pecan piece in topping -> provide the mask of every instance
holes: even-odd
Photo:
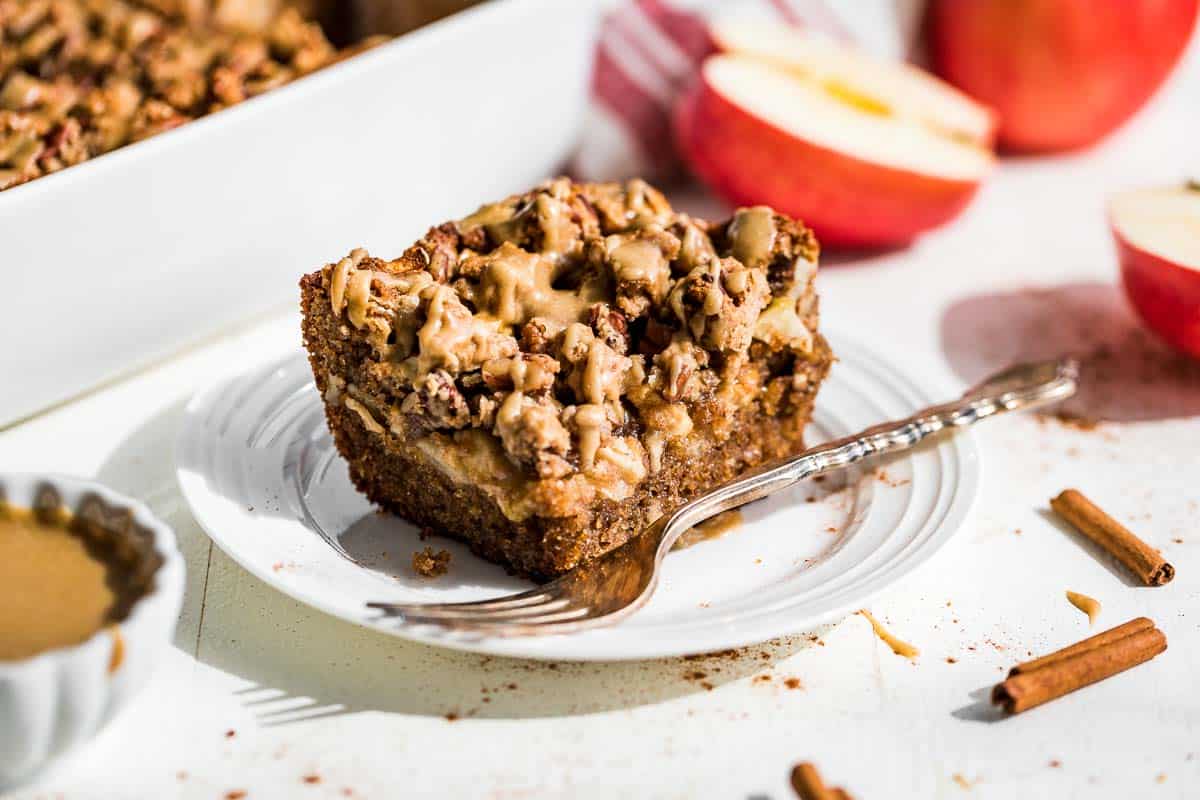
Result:
[[[449,283],[454,275],[458,262],[460,239],[457,229],[453,223],[445,223],[430,230],[422,240],[418,246],[428,260],[427,269],[438,283]]]
[[[602,266],[616,281],[616,305],[631,320],[647,315],[652,308],[661,304],[670,289],[671,275],[670,261],[677,257],[681,246],[679,239],[659,226],[653,225],[632,233],[611,235],[602,240],[593,241],[589,247],[589,262]]]
[[[520,349],[526,353],[542,354],[550,353],[555,340],[562,332],[565,327],[561,322],[545,317],[532,317],[522,328],[520,336]]]
[[[763,268],[746,269],[737,260],[726,258],[696,268],[673,287],[669,303],[677,316],[700,344],[709,349],[727,352],[745,352],[749,347],[759,315],[771,296]]]
[[[676,329],[652,318],[647,320],[644,332],[638,344],[640,354],[651,356],[665,349],[670,344]]]
[[[539,354],[520,353],[515,357],[489,360],[482,365],[482,376],[484,384],[493,391],[508,391],[515,390],[530,393],[542,392],[553,387],[560,365],[558,361],[549,355]]]
[[[558,409],[549,403],[541,403],[517,392],[507,397],[496,413],[495,431],[510,459],[544,478],[560,478],[570,473],[573,468],[566,458],[571,446],[570,434],[560,420]]]
[[[628,326],[625,316],[619,311],[613,309],[605,303],[596,303],[589,310],[588,324],[598,338],[614,351],[621,355],[627,354],[630,340]]]
[[[666,224],[673,210],[662,194],[641,179],[634,179],[622,184],[588,184],[583,187],[584,195],[597,212],[603,233],[607,234],[625,231],[655,223]]]
[[[709,364],[709,353],[684,336],[680,335],[665,349],[654,357],[653,377],[664,398],[670,402],[697,399],[702,388],[695,376]]]
[[[618,400],[624,390],[624,376],[632,367],[632,359],[618,353],[596,337],[590,328],[580,323],[574,323],[563,333],[560,357],[572,366],[565,382],[579,403],[601,404]]]
[[[682,215],[682,219],[670,227],[670,232],[679,239],[681,244],[677,256],[672,263],[672,270],[674,274],[682,276],[716,256],[715,249],[708,234],[709,223]]]
[[[414,382],[414,390],[406,397],[401,406],[402,413],[420,417],[416,422],[432,429],[456,429],[465,427],[470,424],[470,410],[464,397],[455,385],[452,377],[444,370],[436,370]]]

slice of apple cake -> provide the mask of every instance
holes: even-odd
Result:
[[[419,525],[466,542],[481,556],[536,578],[552,577],[620,545],[670,509],[753,466],[799,450],[818,387],[830,368],[833,355],[817,330],[818,306],[813,284],[819,247],[805,226],[763,207],[741,209],[727,222],[711,223],[672,211],[662,194],[638,179],[624,184],[577,184],[561,178],[432,229],[397,260],[385,261],[360,250],[301,279],[304,339],[337,448],[349,464],[351,479],[373,502]]]

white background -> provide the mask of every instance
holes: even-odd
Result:
[[[82,473],[142,499],[174,526],[189,562],[189,587],[174,649],[145,694],[73,763],[12,798],[220,798],[233,789],[263,797],[792,797],[785,778],[796,760],[810,760],[861,800],[884,798],[1195,797],[1200,791],[1200,698],[1196,691],[1200,570],[1200,375],[1141,339],[1116,290],[1116,264],[1104,217],[1105,196],[1121,188],[1200,175],[1200,57],[1194,44],[1187,64],[1147,110],[1099,149],[1066,158],[1008,160],[960,221],[904,252],[827,260],[821,280],[825,317],[907,368],[958,384],[1007,358],[1110,344],[1133,372],[1092,387],[1080,407],[1130,420],[1086,432],[1031,418],[1006,419],[979,429],[985,485],[973,519],[931,564],[873,604],[874,613],[923,652],[914,663],[895,656],[856,615],[826,630],[711,659],[559,666],[451,653],[361,630],[305,608],[259,583],[213,548],[191,519],[174,483],[171,450],[182,404],[192,392],[297,340],[296,319],[286,314],[183,355],[157,368],[0,434],[0,468]],[[1087,620],[1063,599],[1066,588],[1092,595],[1104,604],[1098,628],[1148,614],[1167,634],[1171,648],[1151,663],[1027,714],[997,721],[982,700],[987,690],[1014,662],[1086,636]],[[1166,553],[1179,572],[1172,585],[1136,588],[1046,516],[1046,500],[1066,486],[1078,486]]]

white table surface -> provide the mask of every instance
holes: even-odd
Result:
[[[81,473],[142,499],[174,526],[189,564],[188,590],[174,647],[144,694],[77,759],[11,798],[221,798],[239,789],[248,797],[666,797],[789,798],[786,777],[794,762],[808,760],[859,798],[1196,797],[1200,792],[1200,591],[1200,380],[1117,378],[1085,396],[1083,408],[1128,420],[1087,432],[1025,416],[987,424],[977,433],[986,475],[973,518],[930,564],[871,604],[890,629],[922,650],[915,663],[894,655],[857,615],[810,638],[800,634],[722,657],[615,664],[546,664],[468,655],[412,644],[354,627],[304,607],[256,580],[213,547],[191,517],[174,482],[172,448],[182,404],[198,387],[298,341],[296,319],[285,312],[1,433],[0,468]],[[830,257],[820,280],[825,318],[875,345],[901,368],[956,384],[1005,358],[1110,342],[1123,358],[1154,369],[1181,366],[1141,341],[1116,289],[1116,265],[1102,210],[1106,195],[1122,187],[1200,176],[1200,54],[1194,45],[1186,66],[1136,121],[1096,150],[1072,157],[1008,160],[959,222],[906,251],[850,259]],[[1097,630],[1147,614],[1167,633],[1169,650],[1153,662],[1021,716],[998,720],[986,707],[986,691],[1017,661],[1087,636],[1087,619],[1063,599],[1066,588],[1084,592],[1104,603]],[[1172,585],[1151,589],[1133,586],[1045,515],[1049,496],[1076,485],[1166,553],[1179,572]]]

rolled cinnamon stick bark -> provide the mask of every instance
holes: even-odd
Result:
[[[1009,677],[1047,667],[1085,652],[1109,645],[1118,640],[1139,632],[1153,630],[1156,626],[1149,618],[1139,617],[1123,624],[1041,657],[1017,665],[1010,670]]]
[[[1174,576],[1174,567],[1165,560],[1162,555],[1110,516],[1075,489],[1067,489],[1050,501],[1051,508],[1059,516],[1118,560],[1145,585],[1156,586],[1170,582]]]
[[[1009,678],[994,688],[991,701],[1011,713],[1019,713],[1116,674],[1151,659],[1167,648],[1166,636],[1151,623],[1149,628],[1145,624],[1150,620],[1138,619],[1046,657],[1020,665],[1011,672]]]
[[[837,796],[834,791],[826,787],[819,773],[811,762],[805,762],[794,766],[791,775],[791,783],[793,788],[802,800],[836,800]]]

